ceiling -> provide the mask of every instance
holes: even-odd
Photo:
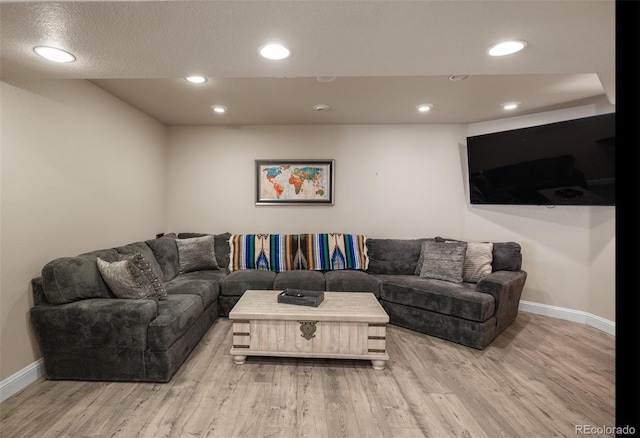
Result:
[[[472,123],[581,105],[606,99],[615,105],[615,1],[535,0],[358,1],[354,0],[258,1],[163,1],[11,2],[0,0],[0,78],[9,82],[18,78],[45,79],[86,79],[165,124],[186,125],[430,123]],[[32,51],[35,45],[53,45],[74,53],[77,62],[62,64],[46,62]],[[496,58],[485,55],[487,47],[506,39],[526,40],[527,48],[513,55]],[[292,49],[291,58],[269,62],[258,55],[258,47],[277,40]],[[182,78],[196,74],[208,77],[208,82],[198,85],[190,84]],[[521,107],[506,114],[500,103],[519,100]],[[228,107],[227,114],[216,115],[210,109],[216,103]],[[434,106],[428,113],[417,113],[415,106],[426,102]],[[451,81],[450,75],[470,75],[467,80]],[[329,110],[314,111],[315,104],[329,104]],[[336,77],[332,82],[320,82],[319,77]]]

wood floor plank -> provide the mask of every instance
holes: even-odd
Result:
[[[323,388],[325,404],[325,413],[327,424],[328,437],[359,437],[359,431],[357,422],[355,420],[355,413],[351,398],[347,389],[347,380],[344,369],[339,362],[334,360],[330,366],[322,368],[323,374]]]
[[[268,430],[277,430],[282,429],[285,434],[289,429],[294,430],[297,426],[297,408],[298,404],[297,395],[298,379],[297,366],[297,360],[293,359],[287,359],[274,366],[274,373],[268,405],[266,424]]]
[[[381,403],[380,391],[373,389],[373,381],[377,381],[385,375],[385,370],[374,370],[369,362],[359,363],[354,363],[349,369],[349,374],[352,377],[347,378],[348,391],[352,400],[360,437],[380,438],[385,437],[392,437],[391,429],[384,408]]]
[[[298,363],[297,384],[297,390],[296,397],[298,402],[297,409],[297,430],[299,438],[328,437],[327,423],[325,406],[324,389],[322,368],[317,364],[321,361],[307,359]]]
[[[235,365],[229,353],[232,341],[231,321],[219,317],[169,383],[88,382],[39,380],[0,404],[0,436],[13,438],[52,437],[98,438],[107,437],[136,438],[179,437],[240,438],[279,437],[311,438],[360,437],[384,438],[531,437],[575,437],[575,425],[610,426],[615,425],[615,338],[596,329],[577,323],[521,312],[515,322],[486,349],[478,350],[391,325],[387,327],[387,348],[390,358],[384,371],[373,370],[370,361],[251,357],[242,365]]]

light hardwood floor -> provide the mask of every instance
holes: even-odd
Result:
[[[373,370],[369,361],[249,357],[244,365],[235,365],[229,353],[231,346],[231,322],[226,318],[219,318],[170,382],[166,384],[56,381],[39,380],[1,404],[0,436],[9,438],[62,437],[350,437],[528,437],[576,436],[576,425],[615,426],[615,338],[589,326],[528,313],[520,312],[516,321],[485,350],[480,351],[391,325],[387,328],[387,343],[390,359],[384,372]]]

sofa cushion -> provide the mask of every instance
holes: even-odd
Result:
[[[229,241],[231,234],[229,232],[214,235],[215,245],[215,254],[218,266],[222,269],[229,269],[230,259],[230,252]],[[200,233],[184,232],[178,234],[178,239],[185,239],[195,237],[201,237],[211,234]]]
[[[381,239],[369,238],[366,242],[369,261],[369,266],[367,270],[370,274],[390,274],[407,275],[415,273],[422,245],[425,239]]]
[[[468,242],[463,269],[463,281],[475,283],[485,276],[492,273],[493,249],[493,244],[489,242]]]
[[[215,255],[215,241],[214,236],[204,236],[185,239],[175,239],[178,250],[179,268],[179,274],[201,270],[217,270],[219,267]]]
[[[421,250],[422,265],[420,273],[420,277],[443,280],[458,283],[463,281],[463,273],[464,263],[467,247],[467,243],[458,241],[448,241],[426,240],[423,244]]]
[[[96,260],[98,256],[104,260],[113,262],[119,260],[119,254],[113,249],[105,249],[91,252],[74,257],[64,257],[56,259],[46,264],[42,270],[44,296],[50,304],[63,304],[89,298],[113,298],[114,296],[108,286],[104,281],[97,267]]]
[[[279,290],[283,290],[287,288],[294,288],[308,290],[314,290],[325,291],[325,278],[322,272],[316,271],[294,270],[296,271],[285,271],[277,273],[277,274],[273,283],[273,289]]]
[[[276,275],[276,273],[272,271],[250,269],[246,269],[232,272],[223,279],[221,285],[221,295],[226,296],[242,296],[246,290],[254,289],[255,290],[273,290],[273,286]]]
[[[114,295],[119,298],[134,299],[155,299],[166,298],[166,291],[161,280],[151,267],[149,263],[143,255],[139,254],[129,256],[120,255],[121,259],[114,262],[108,262],[98,257],[96,261],[100,273]]]
[[[171,345],[188,331],[202,314],[204,309],[202,301],[198,295],[180,294],[170,294],[165,301],[158,301],[158,316],[148,325],[148,348],[152,350],[167,350]]]
[[[177,276],[179,272],[179,259],[175,234],[167,234],[162,237],[146,241],[147,245],[151,248],[155,258],[159,265],[163,273],[163,280],[166,282],[171,280]]]
[[[169,282],[165,283],[165,287],[169,295],[176,294],[190,294],[200,296],[205,309],[214,302],[218,298],[220,291],[220,281],[225,275],[223,271],[215,270],[203,271],[195,271],[179,275]]]
[[[512,271],[516,271],[521,269],[522,259],[521,248],[520,244],[513,242],[494,242],[493,247],[493,258],[492,267],[493,271],[505,270]]]
[[[380,299],[390,302],[474,321],[482,322],[493,316],[495,308],[495,300],[492,295],[476,291],[476,284],[463,282],[455,283],[442,280],[417,277],[413,275],[401,276],[377,275],[377,279],[381,280]]]
[[[138,242],[115,248],[117,252],[121,255],[128,256],[132,256],[136,254],[140,254],[146,259],[149,264],[151,268],[162,281],[164,279],[164,275],[162,269],[158,263],[153,252],[146,242]]]
[[[325,281],[325,291],[350,292],[372,292],[378,298],[380,294],[380,281],[374,276],[362,271],[348,270],[340,270],[336,271],[327,271],[324,273]]]
[[[230,261],[230,252],[229,241],[231,234],[227,232],[226,233],[218,234],[214,236],[215,240],[215,248],[216,256],[218,264],[221,269],[229,269]]]

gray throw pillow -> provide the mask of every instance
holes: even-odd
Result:
[[[219,268],[215,254],[215,239],[213,235],[183,239],[176,239],[179,259],[180,273],[184,273],[201,270],[218,270]]]
[[[492,272],[493,250],[493,243],[487,243],[467,242],[467,248],[463,270],[463,281],[472,283],[476,283],[482,278]]]
[[[137,254],[130,256],[123,256],[120,260],[113,262],[108,262],[98,257],[96,260],[99,272],[115,296],[119,298],[134,299],[165,299],[167,294],[162,282],[149,263],[141,254]]]
[[[467,243],[458,241],[445,241],[427,240],[423,243],[421,251],[422,265],[419,277],[435,279],[458,283],[463,282],[463,272],[465,256],[466,256]]]

